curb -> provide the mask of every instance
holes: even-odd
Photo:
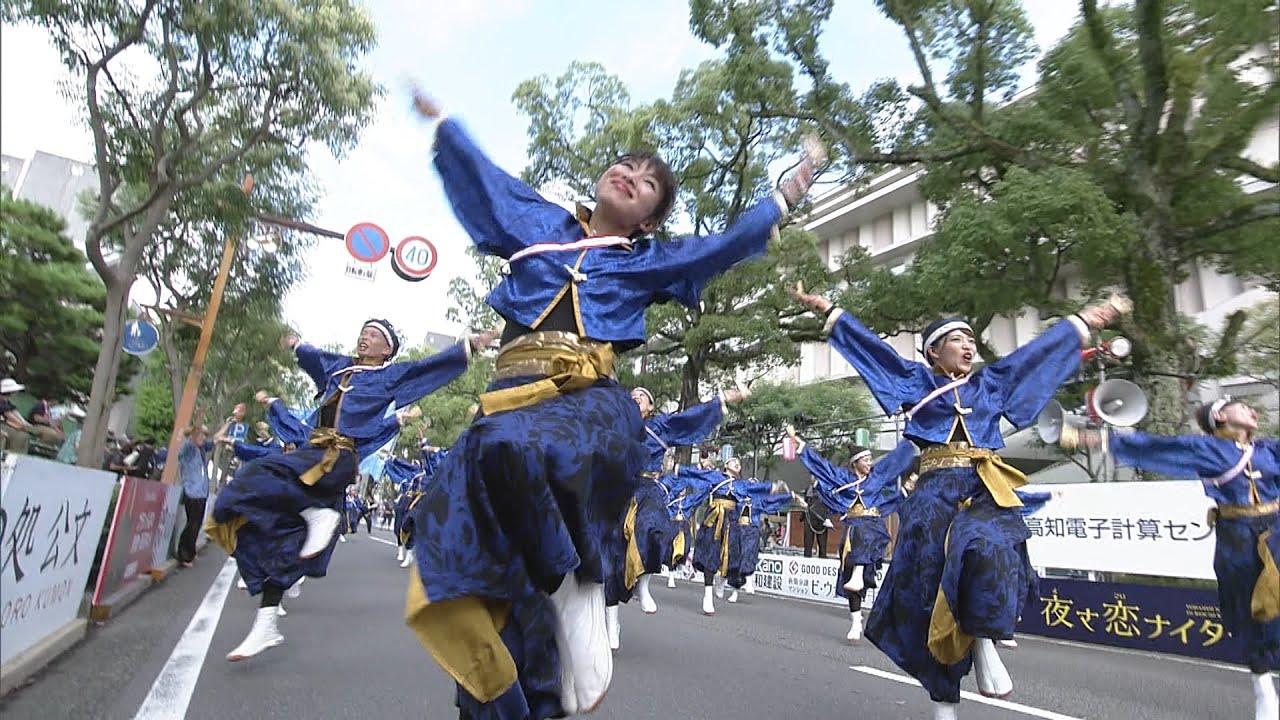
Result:
[[[47,636],[31,647],[16,656],[7,664],[0,668],[0,696],[4,696],[23,685],[27,679],[45,668],[58,657],[80,642],[87,635],[88,623],[87,618],[76,618]]]
[[[148,575],[140,575],[117,590],[105,599],[101,604],[92,606],[89,613],[89,619],[98,623],[104,622],[110,619],[113,615],[117,614],[135,601],[152,586],[155,581]]]

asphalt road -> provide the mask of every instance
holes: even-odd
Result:
[[[284,601],[289,614],[280,621],[286,643],[244,663],[228,663],[223,658],[247,633],[257,602],[233,586],[234,568],[218,548],[206,548],[193,569],[178,572],[107,624],[92,630],[88,639],[0,703],[4,720],[182,718],[218,720],[267,718],[454,719],[454,687],[405,629],[401,618],[406,578],[394,559],[389,533],[380,532],[340,545],[326,579],[304,583],[302,598]],[[713,618],[700,614],[701,588],[683,582],[675,591],[655,580],[653,586],[660,613],[645,617],[634,604],[622,609],[623,639],[609,696],[595,717],[602,720],[807,718],[840,717],[874,720],[932,717],[929,699],[868,643],[852,646],[844,641],[848,615],[835,607],[744,594],[736,606],[721,601]],[[967,720],[1073,719],[1188,720],[1253,717],[1252,688],[1244,670],[1155,655],[1072,645],[1026,637],[1018,650],[1002,652],[1017,687],[1010,704],[964,700],[960,715]],[[965,690],[977,693],[970,677]]]

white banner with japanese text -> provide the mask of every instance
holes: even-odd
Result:
[[[6,662],[74,619],[80,606],[117,478],[114,474],[27,456],[17,456],[0,501],[0,665]]]
[[[1032,564],[1037,567],[1215,580],[1213,566],[1214,536],[1206,515],[1214,503],[1205,496],[1200,481],[1170,481],[1158,482],[1097,483],[1027,486],[1025,490],[1056,493],[1043,508],[1025,520],[1032,534],[1027,546]]]

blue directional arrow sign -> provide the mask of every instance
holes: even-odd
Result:
[[[158,345],[158,329],[149,322],[141,320],[134,320],[126,323],[124,330],[122,344],[124,352],[137,356],[143,356],[155,350]]]

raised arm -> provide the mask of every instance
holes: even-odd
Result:
[[[236,458],[244,462],[255,460],[270,455],[280,452],[279,448],[268,446],[257,445],[238,440],[232,442],[232,449]]]
[[[724,419],[726,409],[725,398],[716,397],[709,401],[693,406],[681,412],[653,417],[648,424],[649,429],[669,446],[690,445],[700,442],[710,436]]]
[[[886,414],[892,415],[919,401],[933,389],[930,372],[922,363],[906,360],[891,346],[850,314],[837,308],[830,311],[825,329],[830,345],[855,368]]]
[[[284,403],[277,398],[270,398],[266,405],[268,423],[278,440],[285,444],[300,446],[308,440],[312,429],[292,414]]]
[[[395,407],[402,408],[411,404],[449,383],[464,373],[468,365],[472,348],[469,340],[456,344],[446,350],[415,361],[395,363],[381,370],[389,394]]]
[[[318,392],[323,392],[331,375],[351,365],[353,361],[351,357],[322,350],[308,343],[301,342],[296,336],[289,335],[284,338],[283,343],[293,349],[300,368],[313,380]]]
[[[529,245],[562,237],[567,233],[583,234],[576,218],[562,207],[544,198],[532,188],[495,165],[475,144],[455,119],[443,119],[437,129],[435,139],[435,166],[440,175],[446,195],[459,222],[478,248],[485,253],[505,258]]]
[[[1181,479],[1214,479],[1226,473],[1238,464],[1243,452],[1234,442],[1221,438],[1206,436],[1168,436],[1152,435],[1140,432],[1110,433],[1109,448],[1118,464]]]

